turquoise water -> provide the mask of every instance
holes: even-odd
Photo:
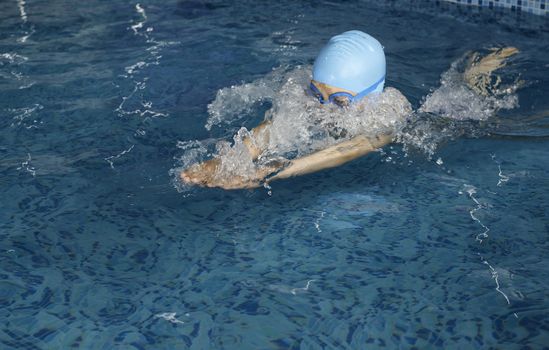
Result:
[[[329,2],[248,2],[196,1],[86,2],[17,0],[0,2],[0,303],[0,341],[4,349],[399,349],[544,348],[549,344],[548,174],[549,72],[547,19],[529,16],[437,6],[433,4],[390,2],[384,5],[361,1]],[[208,109],[220,89],[245,83],[255,84],[276,69],[289,70],[310,65],[322,44],[332,35],[354,28],[371,33],[385,45],[388,66],[387,85],[398,88],[416,108],[441,86],[441,75],[467,51],[484,51],[495,46],[515,46],[521,51],[502,73],[504,79],[525,81],[517,92],[518,106],[487,117],[442,122],[439,115],[420,114],[415,125],[427,134],[418,146],[400,142],[343,167],[272,184],[272,190],[228,191],[179,187],[172,173],[194,154],[183,148],[199,140],[208,144],[230,139],[241,125],[252,127],[270,104],[253,104],[245,114],[207,129]]]

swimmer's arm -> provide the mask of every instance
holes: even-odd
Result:
[[[378,149],[394,140],[392,135],[379,135],[374,137],[358,136],[352,139],[327,148],[309,155],[293,160],[281,171],[266,180],[267,183],[275,180],[298,176],[315,172],[325,169],[336,167],[367,154]]]

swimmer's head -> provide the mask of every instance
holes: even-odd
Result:
[[[382,92],[385,80],[386,64],[383,48],[375,38],[363,32],[356,30],[352,30],[333,37],[321,50],[315,61],[313,69],[313,77],[310,88],[321,103],[333,102],[342,105],[347,105],[375,92]]]

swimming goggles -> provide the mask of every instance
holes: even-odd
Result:
[[[348,101],[348,104],[354,103],[360,100],[367,95],[375,90],[384,80],[386,76],[384,76],[372,85],[359,93],[354,95],[348,92],[336,92],[328,96],[328,100],[326,100],[321,92],[315,85],[312,80],[310,84],[310,89],[315,97],[318,99],[321,104],[331,103],[335,103],[338,105],[345,105],[345,103],[342,103],[342,97]]]

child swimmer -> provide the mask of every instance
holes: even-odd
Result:
[[[315,61],[313,68],[313,78],[310,82],[309,90],[320,104],[327,108],[333,103],[347,111],[354,108],[371,113],[390,114],[394,117],[393,128],[381,128],[374,134],[367,132],[352,133],[348,130],[333,127],[328,133],[338,141],[333,144],[291,160],[280,157],[273,157],[270,153],[271,144],[276,141],[277,121],[268,117],[259,125],[250,131],[242,140],[248,157],[254,162],[254,168],[244,174],[236,174],[224,171],[224,162],[230,161],[219,155],[205,162],[192,165],[180,173],[180,180],[186,184],[227,189],[255,188],[272,181],[306,174],[341,165],[378,149],[393,141],[397,131],[397,125],[403,125],[407,117],[413,113],[410,103],[398,90],[389,87],[384,90],[386,67],[385,57],[382,46],[376,39],[365,33],[354,30],[332,37],[320,52]],[[472,90],[480,94],[487,93],[492,71],[502,67],[503,60],[517,52],[515,48],[505,48],[480,59],[471,60],[470,64],[464,74],[464,79]],[[271,158],[266,163],[264,158]]]

